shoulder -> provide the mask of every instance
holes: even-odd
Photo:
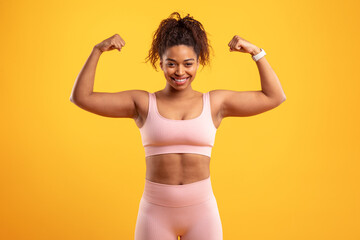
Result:
[[[234,93],[238,92],[237,91],[221,89],[217,89],[209,91],[210,104],[212,109],[218,114],[219,114],[220,118],[223,118],[224,116],[224,106],[225,106],[228,99],[234,98]]]
[[[215,90],[210,90],[209,93],[213,95],[225,95],[231,93],[229,92],[233,92],[232,90],[218,89],[213,89]]]
[[[134,103],[137,105],[141,105],[143,103],[149,102],[148,101],[149,92],[144,90],[130,90],[131,92],[131,94],[133,98]]]
[[[149,92],[144,90],[129,90],[132,91],[134,97],[141,97],[145,96],[149,94]]]
[[[234,91],[228,90],[220,89],[217,89],[209,91],[209,95],[212,102],[214,102],[218,104],[220,104]]]
[[[209,99],[211,108],[214,116],[219,119],[221,119],[217,121],[221,122],[222,116],[222,112],[223,104],[225,100],[231,91],[227,90],[220,89],[217,89],[209,91]]]

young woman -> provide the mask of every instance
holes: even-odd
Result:
[[[278,78],[265,58],[264,50],[235,35],[228,45],[231,51],[251,54],[259,69],[262,91],[246,91],[214,90],[204,93],[193,90],[191,84],[194,80],[199,66],[209,64],[210,46],[206,33],[201,23],[188,15],[182,19],[179,13],[175,12],[163,20],[154,35],[152,45],[146,60],[151,62],[155,70],[158,59],[166,80],[165,88],[152,93],[142,90],[130,90],[114,93],[93,92],[95,72],[100,55],[104,52],[116,49],[120,52],[126,42],[117,34],[94,46],[93,50],[75,82],[70,100],[81,108],[96,114],[109,117],[133,118],[141,133],[142,142],[145,149],[146,167],[145,187],[140,203],[135,230],[135,240],[177,240],[179,235],[182,240],[219,240],[223,238],[222,226],[216,200],[212,190],[209,167],[212,147],[214,143],[216,132],[223,118],[255,115],[279,106],[286,98]]]

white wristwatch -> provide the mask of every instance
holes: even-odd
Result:
[[[256,54],[257,55],[252,56],[252,59],[256,62],[267,54],[266,53],[261,47],[260,49],[260,53]]]

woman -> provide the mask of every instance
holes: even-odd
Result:
[[[154,35],[152,46],[147,57],[156,70],[156,61],[160,59],[160,65],[166,80],[165,88],[153,93],[141,90],[131,90],[114,93],[93,92],[95,70],[99,57],[103,52],[117,49],[121,51],[126,42],[117,34],[96,45],[76,80],[70,100],[81,108],[96,114],[109,117],[124,117],[133,118],[140,130],[143,145],[145,149],[146,167],[145,187],[140,203],[135,230],[135,240],[164,240],[177,239],[179,235],[182,240],[221,240],[223,236],[221,222],[216,200],[212,190],[209,168],[211,154],[216,132],[223,118],[233,116],[252,116],[273,109],[285,100],[285,95],[276,75],[265,58],[263,50],[236,35],[228,44],[229,50],[251,54],[259,69],[262,91],[246,91],[214,90],[204,93],[193,90],[191,84],[195,77],[199,64],[208,65],[210,45],[202,24],[188,15],[182,19],[179,13],[174,12],[167,19],[163,20]]]

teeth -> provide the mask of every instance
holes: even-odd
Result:
[[[182,82],[186,81],[187,78],[179,79],[172,78],[174,79],[174,80],[178,82]]]

